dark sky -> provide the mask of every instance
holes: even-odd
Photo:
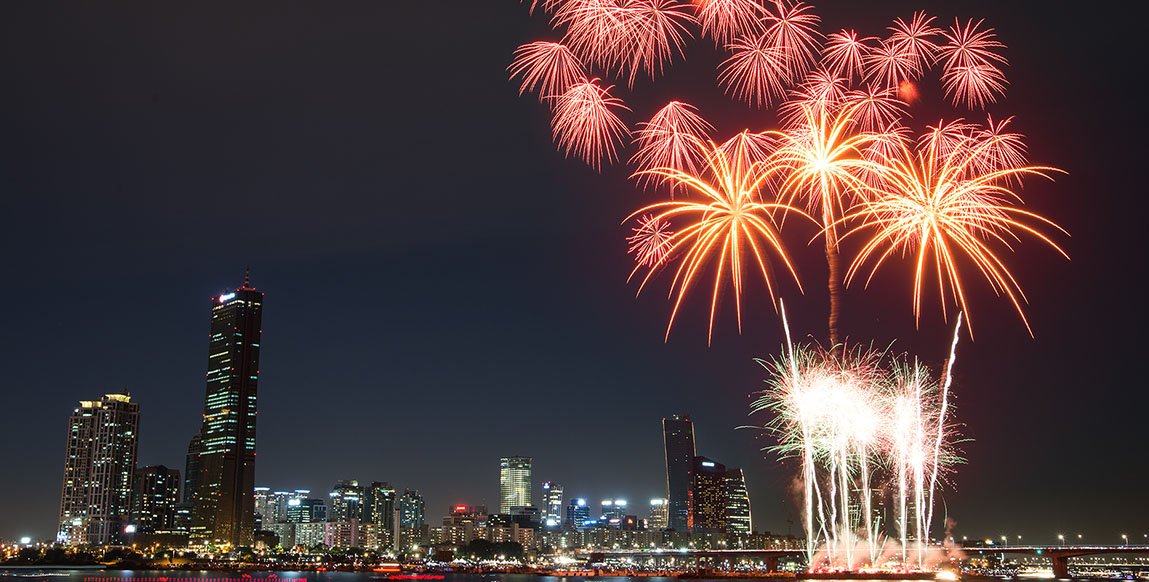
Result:
[[[545,36],[543,21],[512,0],[375,2],[334,3],[5,3],[0,10],[0,178],[6,283],[0,291],[6,314],[0,364],[6,414],[0,426],[0,538],[53,535],[59,499],[66,419],[76,401],[127,389],[142,408],[139,463],[183,467],[184,451],[202,413],[209,296],[239,285],[246,264],[265,297],[257,482],[278,489],[308,488],[323,495],[336,479],[383,480],[424,491],[433,523],[455,503],[497,505],[497,458],[515,453],[535,457],[535,479],[565,483],[568,496],[629,497],[637,506],[665,491],[659,419],[677,411],[694,414],[699,453],[747,470],[757,529],[786,532],[794,468],[757,451],[772,441],[735,426],[768,420],[747,417],[749,397],[766,375],[751,358],[775,355],[782,341],[779,321],[762,295],[751,293],[742,336],[727,304],[711,347],[705,342],[705,305],[695,297],[666,344],[665,280],[635,300],[621,219],[655,196],[637,191],[617,166],[599,174],[554,152],[543,107],[518,95],[504,73],[515,45]],[[1145,505],[1146,385],[1142,370],[1144,215],[1143,147],[1136,23],[1113,13],[1016,2],[878,3],[816,2],[827,31],[847,26],[875,35],[893,18],[924,7],[943,19],[985,17],[1009,47],[1009,94],[992,112],[1028,135],[1032,160],[1068,170],[1055,183],[1029,181],[1023,193],[1030,207],[1066,227],[1069,262],[1030,239],[1008,261],[1032,301],[1027,309],[1036,339],[984,283],[971,283],[976,341],[962,340],[956,370],[955,397],[968,460],[944,498],[962,536],[1021,535],[1036,542],[1079,533],[1096,542],[1149,533],[1149,506]],[[843,327],[855,341],[889,342],[937,367],[945,355],[951,328],[929,302],[919,331],[913,326],[908,265],[885,270],[870,290],[848,289]],[[638,82],[627,122],[639,121],[672,97],[697,103],[724,135],[772,126],[771,116],[729,102],[712,84],[716,54],[697,41],[684,64],[659,83]],[[799,228],[787,237],[808,293],[782,285],[796,334],[824,336],[824,262]],[[955,113],[928,83],[916,126]]]

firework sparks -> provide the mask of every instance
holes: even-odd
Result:
[[[790,72],[784,52],[780,49],[773,47],[766,34],[755,36],[743,36],[726,46],[733,54],[719,65],[718,83],[725,91],[740,100],[756,107],[769,106],[772,101],[784,95],[789,81]]]
[[[653,204],[637,211],[632,216],[651,213],[655,219],[687,224],[671,237],[669,253],[677,255],[679,263],[669,289],[674,302],[666,334],[667,339],[687,293],[702,276],[702,271],[708,264],[715,263],[709,322],[708,341],[713,335],[714,320],[724,281],[729,279],[734,294],[738,326],[741,331],[742,292],[747,268],[760,274],[770,297],[775,296],[768,252],[773,251],[797,284],[797,275],[785,252],[773,220],[774,214],[780,211],[802,212],[784,204],[758,202],[757,190],[764,177],[754,170],[742,171],[729,161],[728,155],[719,145],[698,143],[705,151],[706,175],[693,175],[676,168],[656,168],[645,172],[682,187],[687,195],[677,200]],[[652,268],[641,281],[639,294],[658,270]]]
[[[663,263],[670,249],[673,233],[668,222],[652,215],[645,215],[638,219],[639,226],[632,228],[634,234],[627,238],[629,244],[628,253],[633,253],[638,264],[645,267],[652,268],[659,266]]]
[[[872,195],[863,199],[857,210],[842,219],[861,221],[847,234],[874,231],[848,269],[847,282],[857,275],[862,266],[871,261],[873,265],[866,280],[867,285],[881,265],[895,253],[916,255],[913,296],[913,310],[916,321],[920,321],[922,291],[927,274],[935,272],[944,316],[947,303],[947,286],[954,302],[968,315],[966,296],[958,268],[959,253],[971,260],[996,293],[1007,295],[1032,335],[1022,307],[1025,297],[1016,280],[991,245],[997,244],[1010,250],[1022,231],[1034,236],[1068,258],[1064,251],[1045,235],[1024,221],[1032,221],[1064,231],[1050,220],[1014,206],[1021,198],[1007,187],[1007,179],[1031,175],[1046,177],[1059,169],[1041,166],[1007,166],[988,172],[979,171],[1006,137],[965,137],[958,145],[947,148],[944,140],[930,138],[920,141],[917,153],[902,144],[897,155],[884,160],[881,180]]]
[[[764,32],[761,20],[764,12],[760,4],[755,0],[694,0],[703,34],[712,38],[718,46],[725,45],[742,36],[757,36]]]
[[[626,127],[613,110],[626,108],[620,99],[609,96],[610,87],[602,88],[597,83],[597,78],[574,84],[558,98],[552,123],[552,132],[556,142],[565,155],[574,155],[581,158],[589,165],[597,169],[605,156],[610,161],[615,160],[616,148],[629,133]]]
[[[821,35],[816,29],[821,19],[812,12],[812,6],[797,1],[792,6],[788,0],[774,0],[775,11],[766,10],[765,21],[767,23],[766,38],[770,46],[780,51],[791,79],[802,79],[810,69],[820,51],[819,42]]]
[[[660,167],[676,168],[691,174],[697,173],[704,163],[704,154],[696,144],[707,139],[714,128],[700,116],[692,105],[677,101],[671,101],[654,115],[649,122],[641,124],[635,136],[634,143],[640,147],[630,161],[639,173]],[[637,178],[646,185],[658,180],[653,175],[640,173]]]
[[[515,57],[508,69],[512,80],[516,77],[522,78],[519,94],[538,89],[540,102],[562,95],[573,85],[585,78],[585,69],[582,64],[566,46],[555,42],[538,41],[521,45],[515,52]]]
[[[886,89],[896,89],[904,82],[917,80],[922,74],[922,69],[917,59],[891,42],[883,41],[866,57],[867,77],[871,82],[879,85]]]
[[[905,108],[904,103],[894,97],[891,91],[880,89],[871,85],[863,91],[855,91],[849,96],[849,100],[858,104],[856,115],[859,129],[863,132],[875,132],[880,131],[902,118],[905,114]]]
[[[857,33],[852,30],[842,30],[844,31],[828,34],[822,54],[822,60],[828,70],[838,76],[844,75],[849,82],[856,78],[861,79],[864,74],[865,61],[870,49],[864,42],[870,38],[859,39]]]
[[[565,40],[574,52],[586,62],[602,68],[627,75],[631,87],[639,70],[643,70],[653,78],[675,54],[681,55],[687,37],[691,37],[686,25],[694,23],[694,17],[680,0],[572,0],[556,8],[553,23],[567,26]]]
[[[923,540],[929,531],[939,474],[961,461],[953,446],[957,433],[949,418],[950,367],[942,390],[924,366],[905,357],[893,357],[888,352],[859,346],[837,353],[812,346],[795,346],[788,343],[784,356],[763,364],[771,372],[767,388],[752,405],[752,412],[769,411],[774,416],[765,427],[779,439],[772,449],[782,458],[794,458],[800,462],[805,502],[804,513],[810,568],[854,568],[874,564],[882,550],[881,524],[871,519],[874,487],[888,484],[895,501],[895,517],[902,548],[902,562],[922,564],[926,547],[922,541],[909,545],[908,540]],[[824,552],[821,564],[814,554]]]
[[[913,62],[919,70],[927,68],[935,61],[940,48],[932,39],[943,33],[942,29],[932,26],[935,17],[929,17],[923,12],[915,12],[908,23],[900,18],[895,19],[893,26],[888,28],[891,32],[888,42],[907,59]]]
[[[959,21],[942,34],[948,43],[938,48],[944,67],[942,79],[947,97],[951,96],[955,105],[964,102],[971,110],[975,105],[982,108],[988,103],[996,102],[995,94],[1004,94],[1006,80],[1004,74],[995,63],[1006,64],[1007,60],[993,50],[1006,48],[997,38],[992,28],[982,29],[983,20],[974,24],[971,18],[963,27]]]

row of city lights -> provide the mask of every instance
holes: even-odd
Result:
[[[1119,534],[1125,546],[1129,544],[1129,538],[1128,534]],[[1056,534],[1060,544],[1064,544],[1066,540],[1066,536],[1063,534]],[[1003,535],[999,538],[1004,545],[1009,543],[1010,536]],[[1078,544],[1083,541],[1083,534],[1077,534],[1076,536]],[[1018,544],[1022,544],[1023,536],[1017,535],[1015,537]],[[994,543],[993,538],[986,538],[985,543],[990,544]],[[1149,543],[1149,534],[1143,534],[1143,538]],[[967,541],[967,537],[963,536],[963,541]]]

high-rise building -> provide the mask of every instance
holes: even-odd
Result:
[[[336,521],[343,522],[353,519],[361,519],[363,511],[362,499],[363,495],[363,489],[356,480],[343,480],[336,483],[329,495],[330,499],[330,508],[328,514],[329,519]]]
[[[411,528],[413,529],[422,528],[425,522],[425,504],[423,496],[416,490],[410,489],[406,489],[400,499],[400,526],[403,528]]]
[[[696,454],[693,425],[688,415],[675,415],[663,419],[664,445],[667,475],[668,527],[679,532],[689,531],[690,507],[689,495],[692,482],[692,471],[694,458]]]
[[[176,529],[176,506],[179,501],[180,485],[180,472],[176,469],[170,469],[162,465],[140,467],[135,471],[132,501],[132,523],[136,528],[136,533],[151,534],[159,532],[170,532]]]
[[[615,527],[619,527],[626,516],[628,511],[628,501],[625,499],[605,499],[601,501],[601,516],[600,523],[605,522]]]
[[[275,500],[274,496],[269,487],[258,486],[254,488],[253,498],[253,502],[255,514],[255,526],[257,530],[263,529],[266,524],[274,523],[271,518],[273,510],[270,507]]]
[[[650,500],[650,509],[647,525],[647,529],[658,530],[666,529],[668,522],[668,501],[664,498],[655,498]]]
[[[211,309],[207,374],[203,422],[200,432],[201,448],[191,529],[193,542],[223,547],[251,546],[253,542],[254,520],[254,479],[256,444],[257,386],[259,371],[263,293],[255,290],[246,276],[242,288],[211,298]]]
[[[194,505],[197,490],[196,488],[199,476],[200,462],[199,456],[202,451],[202,442],[198,431],[191,439],[187,450],[185,464],[184,481],[181,502]]]
[[[185,533],[190,532],[192,517],[194,511],[200,463],[199,455],[202,451],[202,443],[198,430],[190,441],[187,449],[181,498],[175,510],[175,521],[173,529]]]
[[[692,471],[692,486],[690,492],[690,532],[726,533],[727,494],[726,469],[724,465],[702,456],[695,456]]]
[[[725,519],[726,533],[741,534],[750,534],[752,529],[750,501],[743,471],[739,468],[728,468],[725,475],[726,493],[726,504]]]
[[[582,530],[586,521],[590,519],[590,509],[585,498],[573,498],[567,508],[566,519],[566,525],[568,529]]]
[[[132,403],[128,394],[106,394],[102,399],[95,401],[81,401],[70,417],[69,422],[57,541],[71,545],[99,545],[120,543],[130,516],[133,479],[136,466],[139,414],[138,403]]]
[[[325,522],[327,519],[327,508],[322,499],[312,498],[291,497],[287,502],[285,515],[287,523],[308,523]]]
[[[549,528],[553,528],[561,526],[562,520],[563,498],[563,486],[549,481],[542,483],[543,511],[542,524]]]
[[[532,492],[532,459],[528,457],[515,456],[501,458],[500,465],[500,513],[508,514],[512,506],[532,506],[531,496]]]
[[[362,520],[366,523],[378,524],[386,531],[391,532],[394,527],[394,520],[396,492],[388,483],[373,481],[364,491]]]

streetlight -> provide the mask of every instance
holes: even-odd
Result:
[[[1124,545],[1128,546],[1128,536],[1125,534],[1121,534],[1121,538],[1122,537],[1124,541]]]
[[[1058,536],[1057,536],[1062,546],[1063,544],[1064,546],[1064,535],[1062,534],[1058,534]]]

